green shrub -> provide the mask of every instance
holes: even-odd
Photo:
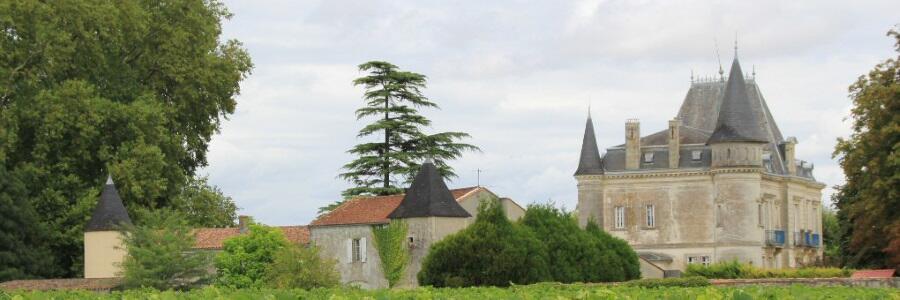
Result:
[[[619,238],[615,237],[604,231],[592,220],[589,220],[586,226],[585,231],[589,234],[594,237],[595,247],[599,248],[606,252],[604,256],[606,260],[613,260],[601,266],[607,266],[610,268],[621,268],[622,276],[608,281],[615,281],[632,280],[641,278],[639,261],[638,256],[631,246],[625,241]],[[607,251],[612,249],[612,253]]]
[[[624,283],[625,286],[634,287],[656,288],[665,287],[701,287],[710,285],[709,281],[707,278],[700,276],[692,276],[690,277],[671,278],[655,279],[643,279],[631,281]]]
[[[479,209],[479,213],[474,224],[432,245],[422,264],[422,270],[417,274],[420,285],[440,287],[463,286],[507,286],[511,284],[527,284],[546,280],[550,278],[547,269],[547,260],[543,242],[538,239],[524,226],[509,222],[498,201],[486,201]]]
[[[128,225],[122,228],[123,232],[123,240],[127,253],[122,265],[123,286],[127,288],[151,288],[161,290],[173,289],[184,290],[207,282],[211,275],[208,270],[211,258],[206,252],[192,250],[196,240],[184,214],[173,211],[160,209],[155,211],[142,214],[142,222],[141,226]]]
[[[622,281],[639,278],[639,267],[636,254],[624,241],[615,238],[604,232],[595,224],[590,225],[588,230],[581,229],[578,224],[576,216],[555,207],[550,204],[531,204],[520,222],[533,232],[546,246],[548,260],[554,263],[549,265],[549,272],[553,281],[565,283],[580,282],[601,282]]]
[[[390,287],[394,286],[398,283],[405,271],[409,260],[409,251],[406,243],[406,239],[408,231],[408,226],[403,220],[392,220],[388,225],[381,227],[377,226],[373,228],[373,232],[376,248],[378,252],[382,268],[384,275],[388,282]]]
[[[269,266],[267,270],[267,284],[272,287],[281,289],[292,288],[300,288],[304,289],[328,287],[333,287],[339,285],[340,277],[335,268],[336,260],[324,258],[320,256],[318,247],[312,245],[308,247],[297,245],[289,245],[275,253],[273,261]]]
[[[280,230],[262,225],[250,224],[249,233],[230,238],[224,242],[224,250],[215,257],[215,264],[217,271],[216,285],[238,288],[261,287],[265,285],[266,272],[278,252],[289,245],[288,241]]]
[[[852,270],[829,267],[809,267],[794,269],[772,269],[760,268],[747,264],[742,264],[734,260],[731,261],[715,263],[708,266],[704,266],[699,264],[692,264],[688,266],[684,274],[686,276],[703,276],[708,278],[723,279],[743,279],[766,278],[821,278],[848,277],[852,274]]]

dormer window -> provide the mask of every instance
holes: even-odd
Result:
[[[653,152],[645,152],[643,156],[643,162],[646,163],[651,163],[653,162],[654,154]]]
[[[691,153],[691,159],[694,161],[700,161],[702,157],[702,151],[700,150],[693,150]]]

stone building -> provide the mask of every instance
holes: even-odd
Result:
[[[311,242],[319,247],[322,253],[336,260],[341,282],[365,288],[384,288],[389,286],[383,273],[372,230],[376,226],[383,226],[394,219],[403,220],[408,224],[408,232],[407,241],[410,252],[410,260],[399,286],[404,287],[418,287],[417,274],[421,268],[421,263],[431,245],[449,235],[463,229],[473,222],[477,213],[477,207],[483,201],[500,201],[508,217],[512,219],[521,218],[526,210],[510,199],[498,197],[486,188],[476,187],[449,190],[432,163],[424,163],[406,194],[352,199],[344,203],[331,212],[313,221],[309,226]]]
[[[643,258],[666,270],[683,270],[687,264],[736,260],[767,268],[797,267],[814,263],[822,257],[821,191],[826,185],[816,181],[812,174],[813,166],[795,157],[796,138],[782,136],[753,77],[744,75],[736,55],[728,77],[721,70],[717,79],[693,81],[677,116],[669,122],[667,129],[642,137],[640,131],[640,122],[629,119],[625,125],[625,144],[608,147],[602,157],[598,148],[591,118],[587,119],[579,164],[576,172],[579,221],[584,224],[593,219],[611,234],[627,240]]]

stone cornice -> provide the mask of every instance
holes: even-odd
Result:
[[[826,184],[805,178],[796,176],[785,175],[781,175],[768,173],[763,173],[763,178],[768,180],[780,182],[785,182],[796,183],[806,185],[815,188],[822,189],[826,187]]]

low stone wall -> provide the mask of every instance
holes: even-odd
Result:
[[[900,288],[900,277],[894,277],[892,278],[778,278],[756,279],[711,279],[709,283],[719,286],[765,285],[789,285],[798,284],[818,286],[844,286],[867,287],[890,288]]]

